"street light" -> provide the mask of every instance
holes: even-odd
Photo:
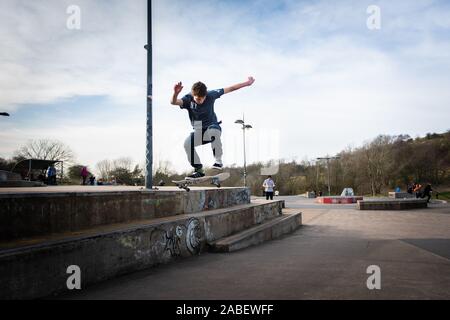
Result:
[[[330,170],[329,161],[332,160],[336,160],[341,158],[339,157],[320,157],[322,158],[317,158],[317,160],[326,160],[327,164],[328,178],[328,194],[330,197],[331,193],[330,178]]]
[[[146,170],[145,185],[146,189],[153,189],[152,169],[153,165],[153,136],[152,113],[152,97],[153,93],[152,64],[152,0],[147,0],[147,32],[148,42],[144,47],[147,51],[147,114],[146,147]]]
[[[245,132],[247,129],[251,129],[253,127],[250,125],[245,123],[244,117],[243,115],[243,120],[236,120],[235,123],[238,124],[242,125],[243,135],[244,154],[244,186],[247,187],[247,180],[246,159],[246,147]]]
[[[5,116],[9,117],[10,115],[10,114],[5,112],[1,112],[0,115],[1,116]]]

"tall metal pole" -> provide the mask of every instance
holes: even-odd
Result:
[[[153,147],[152,140],[153,136],[152,115],[152,102],[153,94],[152,71],[152,0],[147,0],[147,8],[148,14],[147,18],[148,22],[148,31],[147,54],[147,125],[146,148],[146,170],[145,185],[146,189],[152,189],[153,187],[152,173],[153,159]]]
[[[246,129],[251,129],[252,127],[251,125],[245,124],[245,115],[243,115],[243,120],[239,119],[234,122],[237,124],[242,125],[243,135],[243,139],[244,157],[244,185],[246,188],[247,184],[247,178],[246,159],[246,140],[245,133]]]
[[[247,178],[246,161],[246,146],[245,133],[246,129],[244,125],[243,128],[243,134],[244,150],[244,186],[247,187]]]

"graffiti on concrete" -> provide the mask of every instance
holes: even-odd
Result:
[[[166,238],[165,251],[169,251],[172,257],[176,257],[181,256],[182,251],[181,250],[181,238],[184,233],[183,228],[185,228],[185,226],[178,226],[175,228],[171,228],[170,230],[166,231]]]
[[[199,254],[201,249],[201,245],[203,238],[203,234],[199,219],[194,218],[190,220],[189,219],[187,226],[186,242],[189,252],[193,255]]]
[[[237,203],[235,204],[245,204],[250,203],[250,194],[249,190],[241,190],[237,192],[235,196],[236,198],[235,202]]]
[[[141,230],[132,235],[120,237],[118,240],[121,245],[126,248],[133,249],[132,253],[136,259],[140,259],[152,257],[158,261],[164,262],[168,259],[174,258],[182,256],[196,255],[200,253],[205,238],[203,229],[200,220],[196,218],[191,218],[180,224],[174,224],[156,227],[149,230]]]

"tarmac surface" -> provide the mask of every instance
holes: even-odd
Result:
[[[275,197],[286,200],[286,208],[300,208],[303,213],[303,226],[294,233],[279,239],[232,253],[208,253],[120,277],[57,297],[61,299],[117,299],[186,300],[261,300],[344,299],[450,299],[450,204],[439,202],[432,203],[427,209],[400,211],[358,211],[355,205],[333,205],[317,204],[312,200],[301,197]],[[367,267],[377,265],[381,270],[380,289],[368,290],[367,282],[372,275],[367,273]]]

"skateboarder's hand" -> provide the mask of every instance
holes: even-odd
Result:
[[[182,82],[177,83],[174,87],[174,91],[176,95],[177,94],[181,93],[181,91],[182,91],[184,87],[182,86]]]
[[[250,86],[255,82],[255,79],[252,77],[248,77],[247,85]]]

